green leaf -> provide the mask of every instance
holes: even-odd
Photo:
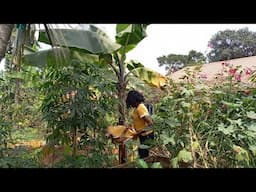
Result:
[[[169,137],[165,134],[161,134],[160,137],[163,142],[164,145],[171,143],[173,145],[177,144],[176,143],[174,139],[174,135],[173,135],[170,137]]]
[[[182,101],[181,104],[182,107],[186,108],[190,108],[191,106],[191,104],[184,101]]]
[[[117,24],[116,27],[116,42],[123,46],[122,47],[121,51],[123,51],[123,48],[125,53],[126,53],[131,50],[142,40],[147,36],[146,33],[147,24]]]
[[[227,118],[227,119],[232,125],[236,125],[240,127],[242,126],[242,120],[240,119],[234,120]]]
[[[111,53],[115,51],[121,47],[121,46],[111,40],[103,31],[96,27],[97,26],[90,25],[90,27],[88,30],[74,29],[51,29],[52,35],[51,39],[52,38],[55,43],[55,45],[69,47],[73,47],[81,49],[84,49],[92,53]],[[46,32],[40,32],[39,39],[39,41],[41,41],[49,44],[50,43],[47,37],[47,36]]]
[[[129,71],[130,71],[137,68],[142,67],[144,67],[144,65],[143,65],[139,62],[132,60],[128,62],[127,63],[127,67]]]
[[[235,158],[239,161],[247,161],[245,162],[249,163],[249,156],[247,151],[241,147],[236,145],[233,145],[233,149],[236,153],[236,154]]]
[[[200,142],[196,141],[192,143],[192,149],[195,151],[199,149],[199,143]]]
[[[186,163],[187,163],[193,160],[191,152],[190,152],[185,149],[183,149],[179,152],[177,158],[178,156],[178,161],[182,161]]]
[[[223,101],[221,102],[229,107],[234,108],[241,107],[241,104],[232,103],[230,102]]]
[[[160,162],[156,162],[152,164],[151,168],[162,168],[161,163]]]
[[[184,95],[189,97],[194,96],[194,91],[190,89],[183,88],[181,92],[181,95]]]
[[[256,119],[256,113],[254,111],[250,111],[246,113],[247,117],[251,119]]]
[[[174,157],[176,158],[171,159],[171,166],[174,168],[178,168],[179,167],[178,160],[179,162],[178,157]]]
[[[45,67],[51,59],[52,63],[59,63],[68,62],[68,61],[70,57],[70,53],[68,49],[62,48],[55,48],[53,49],[42,50],[34,53],[24,55],[23,58],[23,62],[28,65],[35,66],[41,68]]]
[[[120,33],[130,26],[130,24],[119,24],[117,25],[116,26],[116,33],[119,34]]]
[[[256,124],[255,123],[251,123],[253,124],[247,125],[248,130],[256,132]]]
[[[166,85],[167,80],[165,76],[164,76],[159,73],[152,70],[148,69],[144,67],[139,67],[132,70],[131,71],[134,75],[148,84],[148,85],[153,86],[159,88],[160,88]]]
[[[99,57],[98,55],[85,53],[75,50],[73,50],[71,51],[72,57],[72,59],[77,59],[82,62],[89,63],[90,63],[94,64],[99,62]]]
[[[218,130],[222,132],[226,135],[229,135],[234,132],[234,126],[232,125],[230,125],[226,128],[224,124],[222,123],[221,122],[218,126]]]
[[[99,57],[99,62],[103,64],[108,64],[112,63],[113,59],[111,54],[101,54]]]
[[[142,159],[138,159],[137,162],[137,163],[140,168],[148,168],[148,164],[143,160]]]
[[[256,155],[256,146],[254,145],[250,145],[249,147],[249,151],[250,149],[255,157]]]

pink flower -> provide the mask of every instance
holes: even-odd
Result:
[[[202,73],[198,75],[200,76],[198,77],[202,78],[207,79],[207,77],[206,73]]]
[[[222,62],[222,64],[221,62],[222,66],[228,67],[230,64],[227,62]]]
[[[247,74],[245,75],[251,75],[253,73],[252,69],[248,68],[247,68],[245,73]]]
[[[241,74],[235,74],[234,76],[237,81],[241,81]]]
[[[230,74],[234,75],[236,73],[237,69],[233,68],[230,68],[229,71]]]
[[[227,67],[230,65],[227,61],[225,64],[226,68]]]

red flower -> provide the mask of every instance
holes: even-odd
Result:
[[[234,75],[236,73],[237,69],[233,68],[230,68],[229,71],[230,74]]]

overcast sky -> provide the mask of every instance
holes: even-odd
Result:
[[[157,71],[163,74],[166,73],[163,67],[158,67],[157,57],[170,54],[187,54],[192,49],[206,54],[210,50],[207,46],[208,42],[214,34],[215,34],[219,31],[230,29],[237,30],[241,28],[248,27],[250,31],[256,31],[256,24],[152,24],[147,27],[147,37],[138,44],[137,47],[127,54],[127,60],[134,59],[139,61],[147,67]],[[114,39],[115,33],[115,24],[97,24],[100,26],[108,33],[110,37]]]
[[[207,46],[208,42],[214,34],[215,34],[219,31],[230,29],[237,30],[241,28],[248,27],[250,31],[256,31],[256,24],[152,24],[147,27],[147,37],[140,42],[133,50],[127,53],[127,60],[133,59],[139,61],[147,67],[157,71],[165,75],[164,67],[161,68],[158,66],[157,57],[170,54],[187,54],[192,49],[206,54],[210,50]],[[100,27],[105,30],[108,35],[114,40],[115,36],[115,24],[96,24]]]

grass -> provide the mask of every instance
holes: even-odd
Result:
[[[17,129],[12,132],[12,139],[16,142],[26,141],[37,140],[44,140],[44,137],[43,132],[36,128],[20,128],[22,129]]]
[[[44,139],[44,135],[42,131],[36,128],[21,128],[12,131],[12,142],[9,146],[9,149],[7,150],[2,158],[0,158],[0,168],[40,168],[39,157],[42,149],[43,148],[36,143],[41,143]]]

